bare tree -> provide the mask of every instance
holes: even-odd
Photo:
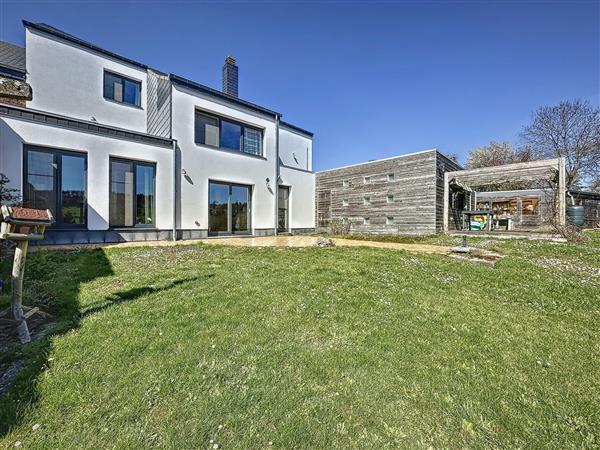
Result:
[[[531,124],[525,127],[521,134],[523,141],[539,152],[541,157],[550,158],[564,157],[566,162],[566,183],[567,189],[581,185],[587,179],[598,176],[600,172],[600,109],[594,108],[587,102],[577,100],[573,101],[564,101],[555,106],[547,106],[539,108],[533,115]]]

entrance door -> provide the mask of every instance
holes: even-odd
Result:
[[[289,198],[290,188],[286,186],[278,186],[278,232],[285,232],[289,231]]]
[[[214,235],[239,234],[250,234],[250,187],[241,185],[217,182],[209,182],[209,234]]]

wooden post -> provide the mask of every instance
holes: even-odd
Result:
[[[12,292],[11,307],[11,311],[12,319],[17,322],[17,331],[22,344],[30,342],[30,335],[26,321],[23,313],[22,302],[22,292],[24,273],[28,244],[28,240],[22,240],[17,242],[15,250],[11,281]]]
[[[443,232],[446,233],[448,232],[448,223],[449,207],[448,203],[449,199],[449,185],[448,174],[446,171],[444,174],[444,188],[443,211]]]
[[[566,177],[565,158],[559,158],[558,163],[558,178],[559,176],[558,185],[557,201],[558,207],[558,220],[560,226],[566,226]]]

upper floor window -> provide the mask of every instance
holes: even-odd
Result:
[[[230,120],[196,111],[195,116],[195,142],[201,144],[248,153],[256,155],[262,155],[262,141],[263,134],[262,130],[255,128]]]
[[[349,203],[348,199],[343,199],[342,202],[342,206],[348,206],[349,204]]]
[[[387,178],[389,182],[396,180],[395,179],[395,174],[393,173],[388,173]]]
[[[342,180],[342,186],[345,187],[349,187],[349,180]]]
[[[394,203],[394,195],[390,194],[388,194],[387,197],[387,203]]]
[[[365,176],[364,179],[364,184],[370,184],[371,182],[371,177],[369,176]]]
[[[371,198],[369,196],[365,196],[363,199],[364,206],[365,205],[370,205],[371,203]]]
[[[140,107],[141,102],[141,82],[104,70],[104,98],[118,102]]]

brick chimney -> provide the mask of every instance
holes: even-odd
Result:
[[[231,56],[227,56],[224,63],[222,71],[223,76],[222,81],[222,91],[226,94],[236,97],[238,97],[238,67],[235,58]]]

